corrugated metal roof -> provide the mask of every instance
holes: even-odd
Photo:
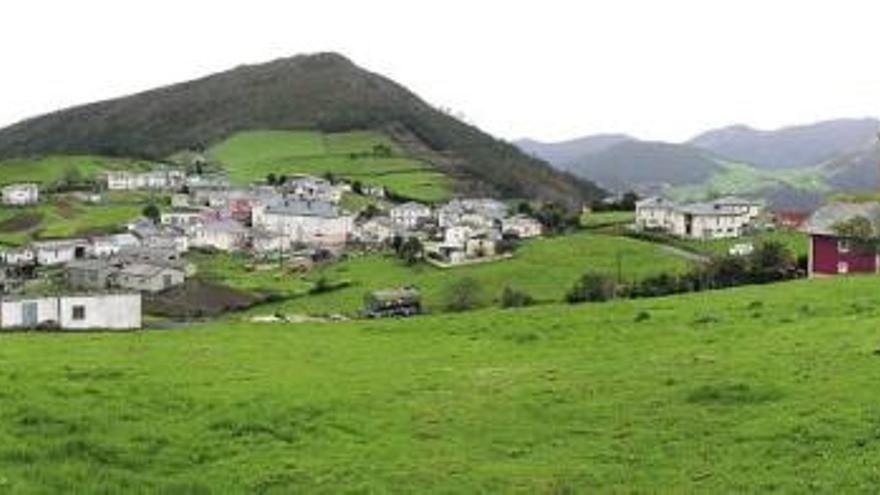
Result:
[[[860,216],[866,218],[871,222],[873,229],[874,235],[880,234],[880,202],[851,203],[835,202],[824,206],[815,211],[809,218],[805,224],[804,230],[811,234],[820,235],[835,235],[835,225],[841,222],[849,220]]]

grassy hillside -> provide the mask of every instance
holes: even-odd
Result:
[[[92,178],[99,173],[106,170],[131,169],[148,169],[151,164],[146,161],[86,155],[54,155],[38,158],[24,158],[4,160],[0,161],[0,184],[6,184],[18,182],[35,182],[45,185],[61,180],[73,170],[83,178]]]
[[[201,273],[215,277],[233,286],[250,290],[264,288],[286,293],[305,291],[317,278],[324,277],[332,283],[349,282],[351,287],[322,294],[306,296],[283,303],[257,309],[255,313],[270,314],[276,310],[285,313],[354,313],[362,308],[364,294],[369,290],[414,284],[423,290],[424,301],[429,311],[442,311],[450,284],[465,277],[474,278],[481,287],[480,304],[492,305],[506,285],[524,291],[541,301],[559,301],[582,273],[589,270],[617,275],[619,253],[622,278],[627,281],[651,274],[684,270],[688,265],[685,260],[651,243],[624,238],[590,234],[577,235],[529,241],[511,259],[451,269],[440,269],[428,265],[406,266],[392,256],[376,255],[358,257],[317,270],[300,279],[275,272],[249,272],[243,269],[243,260],[226,257],[203,257],[198,259]]]
[[[54,238],[93,234],[119,229],[124,223],[140,215],[148,201],[145,197],[137,196],[130,198],[110,198],[107,202],[100,204],[91,204],[83,203],[67,196],[54,197],[51,201],[28,207],[0,207],[0,244],[20,245],[39,238]]]
[[[270,173],[278,175],[299,173],[321,175],[328,172],[338,176],[374,185],[384,185],[400,195],[429,202],[441,201],[449,197],[452,183],[447,177],[429,164],[408,158],[405,152],[383,133],[368,131],[337,133],[323,133],[315,131],[250,131],[236,134],[208,150],[210,156],[224,165],[233,180],[240,183],[262,180]],[[391,150],[391,156],[377,156],[374,152],[374,146],[384,146]]]
[[[872,493],[878,482],[874,461],[880,453],[875,385],[880,376],[877,297],[880,279],[870,277],[800,282],[667,298],[574,307],[562,306],[385,321],[292,325],[216,324],[174,331],[84,335],[22,334],[3,336],[0,351],[0,481],[7,492],[119,492],[202,493],[474,492],[575,493],[616,492],[710,493],[777,492]]]
[[[764,190],[782,187],[820,193],[827,193],[830,189],[823,171],[820,167],[814,167],[774,171],[770,170],[762,170],[744,163],[720,162],[721,169],[705,182],[699,184],[685,185],[674,188],[670,191],[670,196],[680,199],[701,199],[707,195],[728,195],[757,194]]]
[[[738,244],[749,243],[757,245],[763,242],[779,242],[785,246],[797,257],[806,256],[809,248],[808,235],[802,232],[790,230],[777,230],[779,231],[763,232],[732,239],[699,240],[679,239],[675,241],[675,245],[685,245],[691,248],[708,254],[721,255],[728,254],[731,247]]]
[[[404,144],[413,154],[456,178],[462,190],[485,189],[500,195],[554,200],[575,207],[604,193],[593,184],[555,170],[542,161],[528,156],[513,146],[436,109],[399,84],[361,68],[339,54],[325,53],[280,59],[266,64],[245,66],[214,75],[125,97],[63,110],[0,129],[0,157],[10,157],[76,153],[142,157],[166,157],[181,150],[214,145],[241,131],[272,129],[296,130],[309,129],[330,132],[372,129],[393,132],[396,141]]]

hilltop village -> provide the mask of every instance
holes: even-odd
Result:
[[[344,194],[385,199],[386,189],[310,175],[288,175],[245,186],[233,186],[223,174],[188,174],[181,169],[163,168],[149,171],[109,171],[98,178],[99,188],[107,194],[136,194],[146,192],[163,195],[168,203],[161,208],[152,204],[143,209],[142,215],[128,220],[116,233],[35,241],[0,250],[2,301],[2,328],[127,329],[142,327],[142,296],[148,298],[183,285],[198,272],[195,264],[188,261],[188,252],[234,253],[264,262],[272,260],[281,264],[328,262],[356,251],[391,249],[442,268],[497,261],[510,256],[514,241],[542,236],[543,224],[529,215],[512,212],[506,203],[489,198],[460,198],[432,206],[410,200],[381,209],[371,205],[356,212],[340,206]],[[12,207],[32,206],[44,199],[36,183],[16,183],[3,187],[3,204]],[[102,192],[87,193],[86,200],[100,204]]]

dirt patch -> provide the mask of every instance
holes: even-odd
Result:
[[[54,205],[57,212],[61,217],[67,219],[71,219],[75,218],[79,215],[79,211],[76,206],[71,200],[65,198],[57,201]]]
[[[150,314],[172,318],[201,318],[218,316],[226,312],[246,309],[267,300],[270,296],[262,294],[256,294],[235,289],[219,284],[199,279],[190,279],[183,285],[158,294],[145,296],[144,303],[144,310]]]
[[[13,233],[25,231],[35,228],[42,222],[43,216],[41,213],[31,212],[26,213],[22,213],[1,222],[0,223],[0,233]]]

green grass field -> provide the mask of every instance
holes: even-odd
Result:
[[[808,249],[808,236],[802,232],[791,230],[778,230],[758,233],[733,239],[701,240],[682,239],[676,240],[675,244],[683,244],[693,249],[713,255],[725,255],[729,253],[729,249],[737,244],[750,243],[756,246],[763,242],[778,242],[784,245],[796,256],[806,256]]]
[[[821,166],[778,171],[762,170],[748,164],[728,162],[721,162],[722,171],[712,176],[710,180],[702,184],[678,186],[667,192],[671,198],[679,201],[696,200],[703,200],[707,195],[712,196],[746,194],[760,194],[764,189],[783,186],[806,191],[827,192],[831,189],[826,180],[825,173]]]
[[[787,283],[658,299],[422,317],[417,319],[295,325],[218,323],[178,330],[116,334],[15,334],[0,337],[0,490],[11,493],[697,493],[871,493],[877,490],[880,412],[874,391],[880,375],[879,278],[856,277]]]
[[[329,172],[337,176],[374,185],[383,185],[399,194],[424,201],[435,202],[447,199],[450,193],[448,178],[425,163],[404,157],[400,149],[384,134],[370,131],[327,134],[314,131],[251,131],[237,134],[211,148],[208,155],[220,162],[228,171],[232,180],[240,184],[265,179],[268,174],[273,173],[277,175],[297,173],[319,175]],[[373,156],[373,147],[381,144],[392,150],[392,157]]]
[[[606,211],[604,212],[594,212],[584,213],[581,218],[581,225],[587,228],[597,228],[623,226],[635,222],[635,213],[632,211]]]
[[[18,182],[35,182],[43,184],[48,184],[62,179],[69,170],[74,169],[84,178],[91,178],[104,170],[131,169],[148,169],[151,165],[144,161],[93,156],[57,156],[38,158],[15,159],[0,161],[0,184],[6,184]]]
[[[146,195],[136,195],[128,198],[110,197],[104,204],[87,204],[65,196],[54,196],[50,201],[27,207],[0,207],[0,244],[20,245],[39,238],[60,238],[112,230],[121,226],[127,221],[139,216],[148,201]],[[35,223],[27,223],[17,225],[23,217],[32,217],[39,220]]]
[[[349,282],[349,287],[327,293],[307,296],[255,309],[251,313],[270,314],[275,311],[297,314],[354,313],[361,309],[364,294],[371,290],[413,284],[422,288],[425,306],[431,311],[442,311],[450,285],[464,277],[471,277],[478,281],[481,289],[479,299],[481,305],[493,305],[505,286],[525,291],[541,302],[559,301],[582,273],[591,270],[616,276],[619,252],[622,278],[626,281],[657,273],[683,271],[689,263],[651,243],[624,238],[582,233],[563,237],[533,240],[523,245],[513,258],[479,265],[442,269],[425,264],[409,267],[390,255],[371,255],[357,257],[314,270],[305,276],[292,276],[269,272],[247,272],[243,258],[225,256],[195,258],[202,274],[246,290],[264,287],[286,295],[301,293],[320,277],[324,277],[332,283]]]

